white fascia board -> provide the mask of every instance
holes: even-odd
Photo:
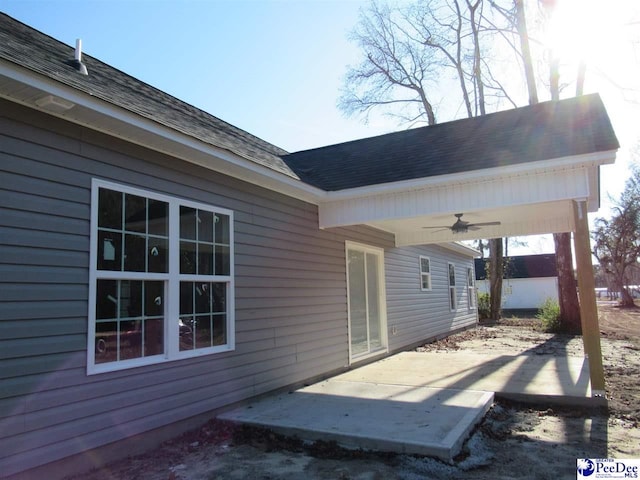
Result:
[[[554,170],[564,170],[579,167],[614,164],[617,150],[606,151],[573,156],[569,156],[514,165],[456,173],[381,184],[354,188],[330,192],[328,200],[343,200],[378,195],[385,193],[392,193],[429,188],[478,182],[499,177],[505,178]]]
[[[0,96],[9,100],[100,132],[123,139],[129,142],[206,167],[202,162],[194,162],[186,152],[191,151],[222,161],[215,163],[216,171],[253,183],[301,200],[316,204],[328,195],[325,191],[309,185],[301,181],[258,164],[225,149],[208,144],[188,135],[163,125],[49,78],[0,59],[0,75],[26,86],[39,90],[44,95],[48,94],[89,110],[123,126],[127,134],[117,132],[111,128],[102,130],[95,122],[85,123],[78,119],[39,107],[34,103],[20,100],[4,92],[0,92]],[[181,147],[174,149],[160,148],[151,140],[155,136]],[[142,130],[151,136],[135,138],[130,128]]]
[[[489,209],[511,208],[541,203],[591,198],[596,192],[589,192],[590,187],[586,173],[588,169],[576,167],[571,169],[538,171],[528,175],[498,176],[473,183],[461,184],[452,183],[398,192],[382,192],[377,195],[369,195],[348,199],[333,200],[321,203],[319,207],[320,228],[325,228],[390,221],[423,216],[445,215],[450,213],[479,211]]]

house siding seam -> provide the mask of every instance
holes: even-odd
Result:
[[[0,341],[0,435],[4,446],[0,454],[0,472],[9,475],[176,422],[279,388],[342,369],[348,366],[345,246],[347,240],[384,248],[389,327],[396,326],[398,334],[389,336],[392,351],[413,343],[420,337],[429,338],[475,322],[475,316],[466,310],[464,289],[460,287],[458,315],[448,313],[443,264],[454,261],[459,279],[473,260],[436,247],[396,248],[390,234],[364,226],[319,230],[316,206],[147,150],[0,100]],[[235,261],[236,351],[88,376],[86,368],[91,181],[93,177],[233,210],[235,221]],[[434,291],[420,292],[419,254],[432,257]]]

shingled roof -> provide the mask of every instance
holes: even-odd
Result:
[[[616,150],[619,145],[603,103],[597,94],[553,102],[548,102],[487,115],[408,130],[290,154],[283,157],[288,166],[305,182],[328,191],[333,191],[351,188],[490,168],[605,151]]]
[[[505,257],[505,267],[504,278],[511,279],[557,277],[558,274],[555,254],[539,254],[535,255],[527,255],[521,256]],[[476,280],[483,280],[487,279],[486,270],[488,259],[484,258],[475,258],[475,264]]]
[[[70,61],[75,57],[73,48],[0,12],[0,58],[62,83],[114,105],[195,138],[203,142],[229,151],[246,159],[292,177],[298,178],[279,157],[287,152],[141,81],[84,53],[81,59],[88,69],[89,75],[80,75]]]

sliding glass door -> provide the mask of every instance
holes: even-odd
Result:
[[[347,265],[348,287],[350,354],[352,360],[364,356],[381,351],[386,350],[386,310],[384,292],[383,250],[349,243],[347,247]]]

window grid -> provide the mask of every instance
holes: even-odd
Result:
[[[420,256],[420,282],[422,291],[430,291],[432,288],[432,281],[430,269],[430,258],[425,256]]]
[[[450,310],[455,311],[457,307],[456,292],[456,287],[455,268],[454,264],[448,262],[448,270],[449,288],[449,292]]]
[[[91,271],[87,373],[93,374],[234,349],[233,319],[233,215],[231,211],[94,179],[92,188]],[[182,333],[179,323],[180,281],[204,282],[224,293],[217,296],[223,299],[219,305],[213,305],[213,298],[209,298],[209,308],[202,314],[194,313],[194,327],[201,328],[200,334],[189,351],[179,348]],[[205,252],[205,263],[210,259],[210,268],[196,268],[195,272],[182,275],[180,270],[181,244],[183,239],[180,213],[183,206],[210,220],[211,230],[206,234],[198,233],[199,223],[194,225],[195,237],[191,239],[194,249],[201,255]],[[126,311],[133,301],[124,293],[128,285],[137,285],[143,302],[134,315]],[[107,316],[101,309],[100,303],[113,303],[113,311]],[[104,300],[104,285],[109,282],[112,300]],[[147,310],[148,302],[158,301],[160,312]],[[149,285],[162,292],[148,299],[147,289]],[[107,346],[111,351],[105,356]]]
[[[475,278],[473,268],[468,267],[467,270],[467,285],[468,307],[470,310],[476,308],[476,301],[475,282]]]

